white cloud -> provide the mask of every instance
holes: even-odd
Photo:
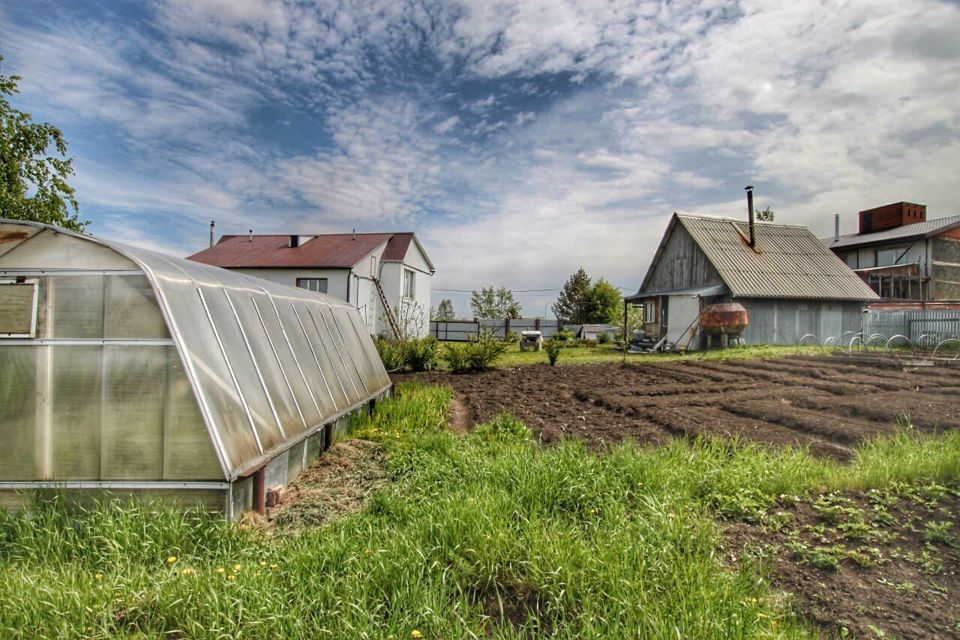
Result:
[[[488,2],[324,1],[313,5],[275,0],[206,1],[167,0],[159,4],[151,24],[163,37],[147,37],[133,26],[53,23],[46,29],[0,27],[5,46],[15,50],[27,100],[63,122],[102,125],[128,153],[77,159],[81,202],[120,211],[177,212],[201,231],[209,217],[240,229],[273,225],[270,230],[402,226],[419,231],[439,268],[436,285],[470,289],[488,283],[527,287],[559,285],[578,265],[622,285],[638,285],[670,213],[675,209],[743,216],[742,186],[753,181],[762,207],[769,203],[781,221],[809,224],[822,235],[832,232],[832,214],[904,199],[927,203],[932,213],[955,214],[960,160],[960,44],[960,9],[934,0],[904,0],[882,6],[862,0],[641,1],[495,0]],[[283,106],[314,118],[323,141],[313,149],[278,147],[252,128],[257,108]],[[431,69],[419,82],[410,65],[428,60]],[[469,97],[456,94],[457,83],[470,84]]]
[[[459,124],[460,120],[459,116],[453,115],[434,126],[434,132],[441,135],[447,133]]]

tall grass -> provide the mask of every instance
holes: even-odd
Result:
[[[960,439],[955,435],[935,440],[908,433],[866,445],[852,466],[819,460],[797,451],[774,453],[748,444],[678,441],[656,450],[625,446],[597,457],[575,442],[545,449],[534,445],[525,426],[505,416],[460,437],[445,429],[449,389],[404,385],[400,397],[380,404],[376,416],[355,423],[356,433],[383,442],[393,482],[372,496],[364,511],[321,528],[273,534],[236,527],[207,515],[116,504],[78,512],[55,500],[28,516],[0,516],[0,637],[411,638],[414,630],[426,638],[528,637],[589,638],[798,638],[810,635],[770,590],[760,569],[748,561],[737,566],[724,563],[716,515],[746,517],[781,494],[832,488],[858,488],[899,481],[957,482]]]

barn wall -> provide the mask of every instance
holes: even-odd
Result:
[[[745,299],[735,299],[748,310],[749,324],[744,331],[743,338],[744,344],[776,344],[787,345],[796,344],[804,334],[815,334],[821,342],[829,337],[838,337],[847,332],[856,333],[860,331],[863,303],[857,302]]]
[[[683,289],[723,284],[719,274],[683,226],[678,223],[674,225],[673,230],[657,262],[651,266],[652,274],[649,281],[644,286],[644,291],[657,291]]]

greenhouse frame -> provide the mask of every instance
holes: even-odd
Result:
[[[0,439],[0,506],[15,510],[29,507],[38,496],[54,492],[80,496],[107,492],[222,511],[231,519],[250,509],[262,510],[269,490],[284,486],[348,428],[351,415],[367,410],[391,391],[391,382],[357,311],[340,299],[37,223],[0,219]]]

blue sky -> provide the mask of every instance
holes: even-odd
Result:
[[[770,0],[646,2],[642,0],[328,1],[309,5],[279,0],[173,0],[148,3],[77,0],[63,3],[9,2],[0,5],[0,47],[4,73],[24,76],[15,105],[62,128],[70,144],[81,211],[95,234],[184,256],[205,246],[210,219],[221,233],[415,230],[438,266],[433,288],[470,290],[489,284],[521,290],[557,288],[578,267],[632,290],[638,287],[672,211],[744,216],[743,185],[755,184],[759,208],[770,205],[780,222],[806,224],[820,236],[832,234],[834,213],[842,214],[842,232],[853,232],[857,210],[903,199],[927,204],[930,218],[960,213],[960,4],[935,0],[861,1]],[[527,315],[541,315],[555,292],[519,293]],[[434,298],[451,297],[459,313],[468,313],[468,294],[434,292]]]

